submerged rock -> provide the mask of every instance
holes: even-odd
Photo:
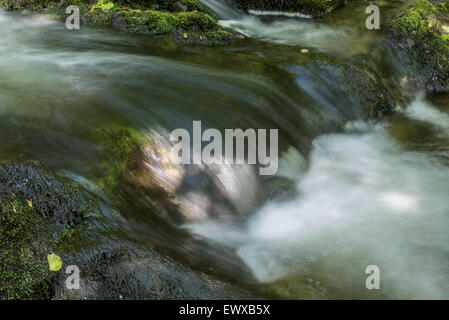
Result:
[[[250,211],[251,202],[256,200],[256,185],[254,170],[249,166],[233,165],[180,165],[174,164],[170,157],[172,145],[168,140],[169,134],[163,135],[155,132],[141,133],[131,129],[115,125],[96,130],[94,136],[111,156],[103,165],[106,174],[99,184],[113,191],[115,197],[122,192],[128,193],[123,199],[135,199],[139,202],[145,203],[144,207],[153,208],[155,213],[166,222],[177,225],[187,222],[200,221],[208,218],[229,219],[236,217],[243,216]],[[246,188],[235,184],[240,183],[245,175],[244,183],[252,184]]]
[[[346,60],[332,59],[321,60],[314,61],[298,66],[289,66],[285,68],[294,75],[297,83],[311,99],[311,105],[322,113],[322,126],[327,128],[332,131],[340,131],[348,120],[363,119],[378,119],[394,110],[395,102],[388,90],[381,85],[381,81],[371,72],[366,68]]]

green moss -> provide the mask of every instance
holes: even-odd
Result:
[[[158,34],[172,34],[172,39],[179,43],[208,45],[223,44],[243,38],[239,33],[232,30],[224,30],[218,26],[216,21],[206,10],[198,0],[139,0],[135,1],[127,0],[66,0],[62,5],[60,1],[52,0],[34,0],[30,1],[20,0],[0,0],[0,6],[13,10],[20,10],[24,9],[39,12],[65,16],[65,8],[69,5],[77,5],[80,9],[82,23],[100,26],[113,26],[123,30],[139,33]],[[186,6],[186,12],[174,12],[176,1]]]
[[[432,4],[426,0],[417,0],[413,9],[409,11],[406,15],[400,18],[399,23],[400,26],[404,32],[409,33],[413,32],[419,34],[417,35],[422,36],[429,32],[428,26],[429,24],[427,20],[429,15],[436,12],[436,8]]]
[[[112,1],[104,0],[99,0],[97,3],[92,6],[93,11],[94,10],[96,9],[103,10],[109,10],[114,8],[115,6],[113,2]]]
[[[24,201],[19,201],[12,193],[9,196],[0,200],[0,299],[22,299],[34,297],[48,297],[50,293],[50,286],[49,281],[51,276],[45,261],[45,256],[42,249],[50,246],[52,241],[50,233],[44,220],[37,212]]]
[[[109,125],[104,127],[98,128],[93,131],[93,138],[99,143],[102,152],[109,154],[108,159],[101,164],[104,171],[102,177],[99,182],[99,186],[104,190],[114,192],[119,182],[120,177],[129,171],[134,170],[136,158],[140,149],[140,145],[144,139],[141,133],[137,130],[118,125]]]
[[[204,31],[216,27],[216,21],[208,14],[201,12],[186,12],[174,13],[149,10],[144,11],[136,10],[122,12],[123,19],[127,26],[127,28],[135,32],[146,32],[156,34],[172,32],[179,29],[194,31],[199,30]]]
[[[187,7],[187,11],[195,11],[204,12],[206,11],[203,5],[197,0],[162,0],[160,1],[160,5],[163,10],[172,10],[173,6],[176,2],[180,2],[183,5]]]
[[[180,2],[182,4],[187,7],[187,11],[201,11],[205,12],[205,8],[202,5],[198,0],[108,0],[104,2],[113,2],[116,7],[124,8],[123,7],[135,9],[146,10],[154,10],[173,11],[173,6],[176,2]]]
[[[55,275],[48,270],[47,255],[51,253],[91,216],[100,216],[101,212],[97,202],[86,195],[79,186],[71,180],[55,174],[37,161],[3,161],[0,165],[0,299],[20,299],[37,298],[48,299],[52,297],[53,291],[51,284]]]
[[[63,4],[58,0],[34,0],[30,1],[20,0],[0,0],[0,5],[11,10],[20,10],[24,9],[39,12],[65,16],[65,8],[69,5],[77,5],[80,9],[82,23],[100,26],[106,26],[111,25],[120,29],[137,33],[160,34],[172,34],[174,41],[189,44],[223,44],[241,38],[240,34],[231,30],[225,31],[217,25],[216,20],[209,14],[198,0],[139,0],[135,1],[127,0],[66,0]],[[186,7],[187,12],[175,12],[175,2],[179,2]]]
[[[40,9],[45,6],[51,3],[57,1],[51,0],[27,0],[29,1],[23,0],[2,0],[1,2],[0,0],[0,5],[3,6],[8,9],[15,9],[13,10],[20,9],[24,9],[35,10]]]
[[[449,87],[449,76],[447,70],[449,70],[449,49],[446,35],[442,27],[441,21],[444,17],[446,13],[441,13],[441,8],[440,10],[428,0],[417,0],[411,2],[406,9],[401,11],[397,18],[388,24],[386,30],[391,33],[394,39],[396,40],[406,49],[410,56],[413,69],[417,69],[424,76],[426,84],[434,86],[441,85],[445,87]]]

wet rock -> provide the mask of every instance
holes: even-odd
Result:
[[[398,8],[391,12],[386,16],[385,31],[391,39],[393,39],[404,54],[404,58],[408,61],[411,70],[419,75],[423,86],[430,90],[445,91],[449,90],[449,35],[445,29],[449,24],[448,6],[443,2],[439,1],[417,0],[415,1],[408,1]]]
[[[100,144],[105,145],[105,151],[112,152],[111,157],[103,165],[106,175],[100,185],[107,184],[108,189],[120,188],[112,192],[116,195],[125,192],[123,199],[136,199],[143,207],[154,208],[154,212],[167,223],[178,225],[187,222],[199,221],[209,218],[222,219],[226,220],[244,216],[250,212],[256,199],[257,185],[255,174],[252,166],[232,165],[190,165],[174,164],[170,156],[172,145],[168,139],[169,135],[155,132],[137,133],[120,126],[111,126],[98,130],[95,134]]]
[[[71,232],[72,228],[83,221],[91,214],[99,211],[97,204],[93,201],[73,183],[53,173],[47,168],[37,162],[23,161],[25,162],[8,162],[0,164],[0,299],[51,298],[53,293],[52,278],[56,275],[48,270],[47,255],[53,252],[60,241]]]
[[[188,8],[186,7],[188,6],[184,5],[178,1],[176,2],[172,5],[172,10],[170,11],[177,12],[186,12]]]
[[[7,162],[0,165],[0,299],[233,299],[254,297],[253,293],[246,289],[193,270],[151,249],[138,246],[126,239],[114,222],[99,214],[89,219],[92,213],[100,213],[97,205],[88,195],[69,180],[59,176],[39,163],[32,161]],[[81,273],[80,289],[68,289],[65,282],[68,276],[65,272],[65,268],[70,265],[76,265]],[[63,268],[56,272],[50,272],[46,256],[51,253],[56,253],[62,258]]]
[[[297,193],[295,186],[295,181],[293,180],[282,177],[273,177],[264,181],[258,194],[258,202],[262,204],[267,201],[287,201],[293,199]]]
[[[70,256],[65,259],[80,268],[80,290],[68,290],[65,285],[65,275],[61,274],[55,282],[55,299],[143,299],[148,300],[171,299],[241,299],[254,297],[254,293],[246,289],[210,277],[201,272],[196,272],[170,259],[159,254],[154,250],[136,247],[130,243],[121,243],[120,245],[104,247],[103,249]]]
[[[93,201],[87,200],[85,194],[73,182],[66,178],[57,176],[49,170],[43,167],[39,162],[30,161],[24,162],[13,162],[0,164],[0,184],[15,194],[18,199],[27,200],[32,201],[33,207],[39,215],[45,218],[49,218],[60,224],[68,226],[78,224],[83,221],[86,217],[95,213],[98,209]]]
[[[285,68],[294,75],[298,84],[312,100],[316,106],[316,110],[320,110],[325,116],[322,124],[327,123],[329,130],[341,130],[347,121],[359,118],[366,119],[377,119],[385,115],[394,111],[395,101],[388,90],[382,86],[379,78],[363,66],[357,64],[353,61],[327,59],[320,61],[318,60],[310,62],[300,66],[290,66]]]

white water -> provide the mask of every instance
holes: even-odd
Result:
[[[308,170],[298,181],[297,187],[299,194],[296,199],[283,203],[268,203],[241,228],[206,223],[188,226],[195,232],[235,248],[238,254],[250,268],[257,279],[263,283],[297,275],[301,279],[314,279],[321,282],[330,296],[349,297],[372,297],[377,292],[365,290],[365,268],[372,264],[377,265],[381,272],[381,296],[393,298],[449,298],[449,168],[421,153],[407,152],[391,138],[383,126],[364,123],[353,123],[345,133],[324,135],[315,139]],[[411,104],[406,114],[439,128],[441,134],[448,134],[449,117],[421,99]]]
[[[344,55],[351,55],[359,53],[366,49],[365,43],[370,40],[363,36],[356,28],[345,26],[334,27],[323,23],[311,21],[309,16],[298,13],[250,11],[252,15],[248,15],[230,6],[223,0],[200,0],[204,5],[217,13],[222,20],[218,22],[221,26],[233,29],[240,32],[248,37],[277,44],[310,47],[326,53],[334,53]],[[289,18],[275,19],[262,19],[263,16],[283,16]]]
[[[294,19],[283,19],[264,22],[257,17],[247,16],[237,20],[226,20],[220,21],[220,25],[234,29],[249,37],[277,44],[294,45],[299,45],[314,48],[324,52],[336,52],[341,53],[347,51],[352,51],[351,48],[355,48],[350,43],[354,38],[357,33],[355,29],[348,27],[333,28],[324,24],[310,21],[305,21]],[[348,45],[342,45],[342,41]]]
[[[441,130],[440,135],[449,135],[449,115],[431,106],[420,98],[414,102],[408,107],[406,111],[406,115],[411,118],[414,119],[430,123]]]
[[[248,12],[253,15],[258,16],[281,16],[293,18],[301,18],[310,19],[313,17],[299,12],[292,12],[272,11],[265,11],[253,10],[249,10]]]

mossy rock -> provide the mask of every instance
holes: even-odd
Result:
[[[0,205],[0,299],[16,299],[33,298],[37,296],[43,298],[49,298],[50,294],[50,283],[51,275],[45,263],[45,253],[50,251],[53,245],[54,240],[43,217],[38,214],[34,208],[30,207],[25,200],[19,200],[12,192],[1,186]]]
[[[220,45],[244,38],[240,33],[229,29],[225,30],[218,25],[214,17],[212,17],[198,0],[148,0],[132,1],[128,0],[112,1],[103,0],[99,1],[91,0],[67,0],[63,2],[52,0],[34,0],[30,1],[20,0],[0,0],[0,5],[9,10],[25,10],[56,15],[66,17],[65,8],[70,5],[79,6],[81,23],[96,26],[112,26],[121,30],[137,33],[152,34],[172,34],[172,39],[176,42],[184,44],[207,45]],[[181,4],[186,11],[177,12],[177,3]]]
[[[25,161],[21,162],[9,162],[0,164],[0,184],[8,188],[20,199],[27,200],[31,200],[36,211],[39,214],[44,218],[49,218],[58,223],[64,226],[69,226],[78,224],[84,220],[85,218],[98,212],[98,208],[94,201],[88,200],[84,192],[73,182],[66,178],[57,176],[38,162],[34,161]]]
[[[408,58],[411,69],[422,76],[424,86],[432,90],[447,90],[449,86],[449,33],[447,28],[449,19],[446,4],[437,1],[419,0],[409,1],[389,15],[386,24],[385,30],[406,54]]]
[[[170,33],[180,29],[184,30],[199,31],[205,31],[216,27],[216,21],[208,14],[200,12],[186,12],[174,13],[149,10],[144,11],[133,10],[129,11],[123,11],[121,15],[122,20],[128,30],[135,32],[140,32],[144,33],[157,34]]]
[[[299,12],[317,17],[319,17],[327,15],[337,8],[343,6],[345,2],[344,0],[281,0],[277,1],[269,0],[234,0],[237,5],[246,11],[251,10],[272,11],[295,12]]]
[[[0,164],[0,299],[49,299],[52,295],[52,280],[54,276],[49,270],[46,258],[75,226],[83,221],[92,213],[99,213],[99,209],[95,201],[90,200],[78,187],[71,182],[54,174],[48,169],[36,162],[26,161],[22,162],[12,162]]]
[[[49,5],[58,2],[55,0],[1,0],[0,2],[0,6],[4,7],[8,10],[21,10],[25,9],[33,11],[38,11],[45,7]]]
[[[113,200],[118,200],[119,196],[116,196],[116,189],[120,183],[120,181],[125,175],[137,170],[137,160],[141,155],[140,146],[144,140],[143,136],[138,130],[117,124],[112,124],[102,127],[96,128],[90,132],[93,139],[98,142],[99,151],[108,155],[101,164],[102,172],[101,177],[98,181],[99,188],[113,195]]]

